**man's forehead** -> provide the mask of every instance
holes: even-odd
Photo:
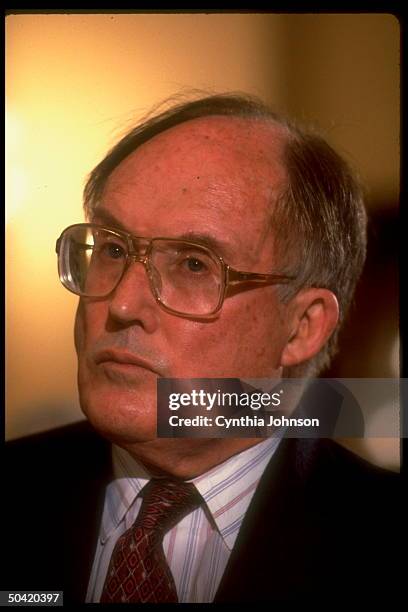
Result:
[[[176,237],[189,231],[202,232],[228,240],[233,251],[246,254],[245,259],[255,261],[270,230],[271,209],[286,180],[286,174],[281,160],[284,137],[281,131],[264,122],[236,118],[215,116],[191,120],[167,130],[148,141],[126,158],[114,171],[107,181],[102,206],[114,211],[117,218],[124,220],[129,231],[143,235],[164,235]],[[232,265],[239,262],[233,257]]]

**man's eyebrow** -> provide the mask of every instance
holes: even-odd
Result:
[[[119,229],[127,233],[130,233],[123,223],[107,210],[99,207],[95,209],[93,217],[91,221],[93,222],[96,217],[100,222],[109,226],[113,228]]]
[[[221,256],[228,256],[232,257],[233,254],[231,245],[225,241],[215,238],[212,234],[206,233],[189,231],[179,235],[176,237],[188,241],[196,242],[205,246],[211,249]]]
[[[215,238],[211,233],[188,231],[174,237],[180,239],[195,242],[206,246],[214,251],[219,255],[223,257],[233,257],[233,253],[231,245],[227,242],[218,238]],[[100,222],[109,226],[123,231],[127,233],[132,234],[126,226],[109,211],[103,208],[96,208],[92,221],[96,218]],[[159,236],[162,237],[171,237],[169,236]],[[160,237],[158,236],[150,236],[153,237]]]

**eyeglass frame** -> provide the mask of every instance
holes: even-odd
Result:
[[[157,237],[149,238],[138,236],[120,229],[112,228],[93,223],[80,223],[70,225],[64,229],[56,242],[55,250],[58,256],[59,279],[62,285],[69,291],[80,297],[98,300],[107,298],[117,289],[130,265],[131,259],[135,263],[143,263],[149,282],[149,286],[152,294],[159,306],[171,314],[192,319],[207,319],[217,314],[221,309],[225,300],[228,288],[242,283],[251,282],[265,283],[265,285],[286,284],[296,279],[296,276],[278,274],[249,272],[239,271],[227,264],[222,257],[211,248],[202,243],[178,238]],[[221,263],[221,277],[220,296],[216,308],[206,315],[184,313],[173,309],[165,304],[157,293],[157,289],[149,265],[149,261],[154,242],[159,240],[170,242],[179,242],[205,250]],[[60,270],[60,248],[63,236],[66,232],[75,227],[82,227],[97,228],[126,239],[127,248],[126,259],[121,275],[113,288],[106,294],[102,296],[93,296],[74,291],[63,282]],[[144,241],[148,243],[142,255],[134,249],[134,240]]]

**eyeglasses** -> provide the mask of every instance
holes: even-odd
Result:
[[[63,231],[56,244],[60,281],[68,290],[82,297],[95,298],[105,298],[115,290],[132,262],[139,262],[144,265],[149,281],[151,291],[158,304],[168,312],[190,318],[207,318],[217,313],[221,308],[229,287],[243,283],[255,283],[263,285],[286,283],[295,278],[276,274],[262,274],[238,271],[226,264],[222,258],[205,245],[189,241],[170,238],[147,238],[134,236],[126,232],[93,224],[85,223],[70,226]]]

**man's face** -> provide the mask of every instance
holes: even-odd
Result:
[[[265,286],[237,292],[225,299],[222,309],[214,318],[199,321],[173,315],[161,309],[152,295],[144,267],[139,263],[132,263],[117,289],[108,298],[101,300],[82,299],[78,308],[75,337],[79,363],[79,388],[82,409],[96,429],[113,440],[129,443],[154,439],[156,434],[156,381],[158,376],[185,378],[202,377],[216,378],[229,377],[257,378],[279,376],[281,369],[280,357],[288,336],[283,307],[279,303],[276,286]],[[258,272],[280,272],[273,253],[273,236],[270,226],[271,209],[286,180],[281,158],[284,135],[275,126],[234,118],[209,117],[186,122],[160,134],[140,147],[121,163],[110,176],[92,222],[119,227],[134,235],[148,237],[173,237],[188,236],[197,241],[204,235],[219,244],[218,252],[228,264],[239,270]]]

